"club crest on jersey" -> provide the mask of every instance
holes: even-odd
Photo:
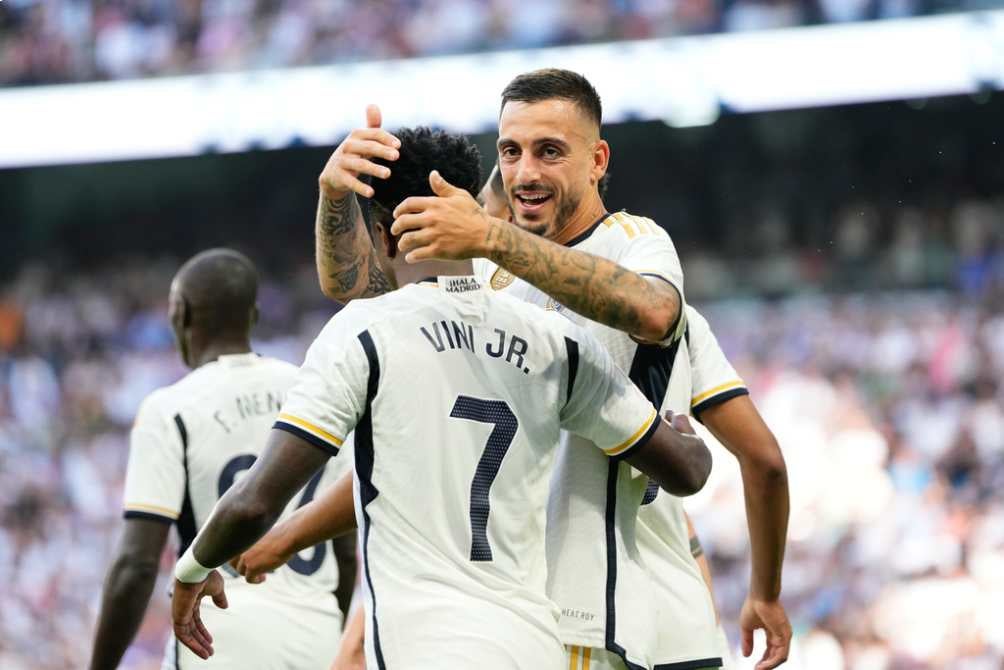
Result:
[[[547,302],[545,306],[545,310],[560,313],[565,309],[564,305],[556,301],[552,298],[548,298]]]
[[[499,267],[492,276],[490,281],[490,285],[492,289],[497,291],[506,288],[513,282],[515,278],[513,274],[503,268]]]

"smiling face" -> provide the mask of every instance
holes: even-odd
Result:
[[[557,98],[534,102],[509,101],[503,107],[500,119],[498,147],[499,163],[515,222],[528,231],[552,239],[559,236],[562,230],[584,217],[591,219],[603,210],[596,186],[606,170],[609,159],[609,146],[599,138],[599,126],[573,101]]]

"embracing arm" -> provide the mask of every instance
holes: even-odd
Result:
[[[295,493],[304,487],[313,475],[325,464],[329,455],[298,437],[281,430],[273,429],[264,452],[247,474],[220,499],[206,524],[199,533],[192,547],[193,555],[200,564],[207,567],[217,567],[250,546],[273,525]]]
[[[143,619],[157,577],[160,559],[170,526],[169,521],[140,518],[126,519],[125,530],[115,560],[110,568],[104,585],[101,609],[96,630],[90,666],[91,670],[113,669],[117,667],[129,646],[132,642]]]
[[[674,415],[671,424],[656,417],[657,428],[649,440],[631,451],[626,457],[627,462],[653,479],[665,490],[676,496],[689,496],[697,492],[704,486],[711,471],[712,461],[710,452],[702,439],[695,434],[686,417],[682,415]]]
[[[344,536],[356,528],[353,500],[352,472],[346,474],[320,496],[308,504],[298,509],[284,521],[278,524],[238,559],[236,569],[251,582],[263,581],[258,577],[285,564],[295,553],[319,543]]]
[[[654,342],[665,340],[680,317],[681,299],[676,287],[660,280],[651,280],[611,261],[585,252],[565,247],[539,236],[527,232],[512,224],[492,219],[485,240],[485,257],[533,285],[576,313],[645,341]]]

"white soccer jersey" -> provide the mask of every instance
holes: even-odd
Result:
[[[559,453],[549,504],[547,533],[548,592],[561,609],[560,632],[564,644],[604,648],[621,656],[630,668],[644,667],[657,642],[652,617],[655,607],[647,573],[637,551],[635,532],[636,517],[649,479],[626,464],[611,461],[594,449],[582,448],[583,437],[568,436]],[[684,317],[660,344],[641,344],[623,332],[585,318],[558,304],[543,292],[487,260],[475,261],[476,273],[496,291],[557,311],[596,336],[618,365],[656,406],[662,405],[677,343],[686,325]],[[670,283],[683,295],[683,277],[677,253],[668,234],[651,220],[622,212],[607,215],[567,246],[614,261],[629,270]]]
[[[445,278],[406,287],[376,299],[354,301],[331,320],[312,346],[277,425],[334,452],[344,436],[354,429],[357,514],[367,590],[367,659],[370,668],[510,670],[520,668],[560,668],[564,651],[557,634],[557,609],[545,594],[545,505],[561,428],[589,436],[582,449],[623,456],[652,436],[659,421],[654,408],[615,365],[596,339],[559,316],[481,289],[473,278]]]
[[[205,522],[221,495],[252,465],[264,447],[271,426],[298,371],[295,365],[252,354],[226,355],[195,370],[174,385],[154,391],[142,404],[132,431],[124,500],[125,518],[151,518],[176,523],[182,553]],[[327,668],[336,653],[342,622],[334,593],[339,580],[332,544],[325,542],[299,554],[261,585],[251,585],[228,574],[227,589],[232,608],[222,612],[207,602],[203,604],[203,615],[218,641],[218,652],[207,667],[305,668]],[[332,463],[316,476],[291,502],[287,513],[311,500],[319,490],[335,481],[345,463]],[[197,658],[171,641],[164,665],[169,667],[186,666]],[[304,627],[314,627],[307,645]]]
[[[681,663],[698,663],[700,667],[720,665],[722,651],[711,596],[690,549],[689,534],[682,500],[650,485],[638,516],[638,545],[647,568],[651,571],[657,602],[658,647],[652,659],[655,668],[672,668]],[[669,408],[676,413],[693,413],[699,420],[701,411],[737,396],[748,393],[744,384],[721,350],[706,320],[693,307],[687,306],[687,328],[672,369],[668,391],[661,412]]]

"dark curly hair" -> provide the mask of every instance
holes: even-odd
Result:
[[[373,178],[370,183],[375,192],[371,200],[372,211],[378,222],[389,224],[392,211],[407,197],[433,195],[429,182],[429,173],[436,169],[447,182],[476,196],[481,182],[481,158],[479,150],[466,136],[424,127],[398,129],[394,134],[400,141],[399,158],[395,161],[385,161],[377,158],[373,161],[391,168],[391,176],[386,179]]]

